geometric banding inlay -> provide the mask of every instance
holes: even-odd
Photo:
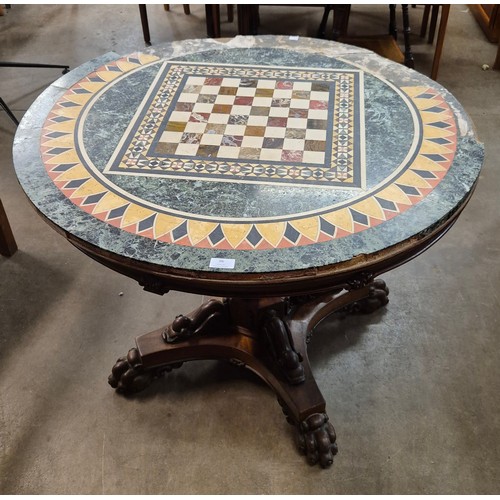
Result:
[[[164,62],[125,134],[104,171],[111,174],[142,175],[249,183],[289,183],[295,185],[320,185],[324,187],[362,187],[364,144],[362,73],[358,70],[308,70],[285,68]]]
[[[141,54],[134,54],[103,66],[77,83],[60,98],[47,117],[41,139],[42,158],[48,174],[60,191],[79,208],[98,219],[128,232],[167,243],[213,249],[258,250],[306,245],[343,237],[377,226],[407,210],[427,196],[441,181],[452,164],[456,149],[457,133],[453,112],[437,89],[427,86],[413,86],[400,88],[415,110],[421,125],[421,135],[417,150],[408,165],[376,188],[351,201],[302,215],[262,222],[244,221],[217,221],[195,214],[176,214],[165,207],[161,209],[148,206],[110,187],[103,176],[91,169],[79,153],[77,123],[87,105],[117,79],[146,65],[157,63],[157,57]],[[176,127],[185,129],[182,133],[201,135],[198,148],[186,148],[182,154],[184,159],[200,160],[203,165],[199,176],[208,180],[216,175],[207,159],[216,159],[219,165],[228,159],[222,141],[213,156],[203,156],[200,147],[206,143],[210,132],[187,128],[190,123],[210,124],[210,114],[223,114],[229,118],[236,115],[227,108],[211,109],[205,122],[192,120],[193,113],[206,113],[187,105],[196,96],[206,95],[207,76],[184,75],[180,78],[183,82],[172,95],[172,106],[158,107],[158,121],[151,126],[152,133],[142,136],[140,128],[150,109],[150,104],[138,111],[106,170],[140,170],[133,175],[144,175],[142,160],[169,161],[180,153],[179,146],[192,144],[185,138],[176,142],[168,132],[181,133]],[[262,81],[274,81],[272,90],[303,91],[293,88],[294,78],[253,74],[256,89],[263,88]],[[294,161],[288,155],[284,140],[280,147],[270,148],[291,173]],[[308,96],[309,101],[325,101],[327,109],[334,102],[337,90],[343,88],[339,80],[334,80],[328,99],[319,99],[320,95]],[[213,81],[220,95],[231,95],[231,83],[223,78],[247,78],[242,76],[223,76],[220,82]],[[303,155],[300,163],[308,168],[325,165],[323,157]],[[248,153],[241,144],[237,153],[234,163],[254,164]],[[137,158],[127,152],[136,147],[140,135],[146,146]],[[350,82],[362,81],[362,72],[339,72],[346,75]],[[362,131],[361,123],[347,119],[348,131]],[[159,175],[172,175],[171,166],[159,168]],[[270,177],[256,181],[276,182],[275,172],[267,172]],[[355,174],[347,181],[337,174],[335,182],[355,182]],[[139,128],[130,142],[128,134],[134,126]],[[334,131],[332,127],[332,147],[328,154],[334,151]],[[273,160],[259,158],[259,162],[272,164]],[[246,179],[238,179],[239,172],[234,172],[233,182]],[[292,81],[292,89],[286,88],[285,81]],[[152,85],[150,96],[159,94]],[[173,67],[165,62],[161,71]],[[310,93],[323,91],[313,89],[312,82]],[[351,165],[355,169],[355,153]],[[228,129],[236,136],[237,129]],[[172,115],[175,111],[188,114]],[[190,65],[177,64],[184,69]]]

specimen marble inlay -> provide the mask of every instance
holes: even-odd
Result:
[[[238,37],[231,41],[202,40],[168,44],[126,56],[110,53],[81,65],[50,86],[30,108],[15,137],[14,162],[21,185],[38,210],[66,234],[109,252],[139,261],[186,271],[232,274],[308,271],[373,256],[385,249],[422,238],[453,215],[468,197],[480,170],[483,154],[471,122],[457,100],[439,84],[403,66],[391,63],[363,49],[304,38],[292,42],[285,37]],[[213,267],[219,258],[235,264],[232,268]]]
[[[414,130],[405,160],[383,181],[368,187],[364,186],[363,72],[359,70],[323,70],[161,62],[154,56],[135,54],[103,66],[80,81],[59,99],[46,120],[41,143],[44,165],[57,187],[75,204],[98,219],[129,232],[167,243],[217,249],[260,250],[308,245],[354,234],[383,223],[417,203],[436,187],[452,163],[456,147],[456,125],[452,110],[437,90],[427,86],[410,86],[397,89],[413,116]],[[347,200],[316,209],[282,216],[217,218],[176,210],[166,200],[160,204],[151,202],[119,187],[112,180],[118,175],[179,178],[209,181],[222,180],[237,183],[283,183],[303,187],[326,186],[334,190],[348,187],[354,190]],[[86,150],[83,129],[92,107],[105,98],[110,89],[124,78],[152,65],[157,65],[154,79],[102,172],[95,167]]]
[[[364,146],[362,74],[359,70],[304,70],[235,65],[216,65],[164,62],[106,168],[106,173],[178,176],[208,180],[255,183],[268,182],[361,187]]]

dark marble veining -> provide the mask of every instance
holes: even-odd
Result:
[[[259,218],[313,210],[347,200],[360,193],[352,190],[336,190],[315,188],[313,193],[308,188],[289,186],[285,189],[270,186],[240,185],[202,181],[193,185],[192,181],[175,181],[182,187],[173,186],[170,180],[124,177],[115,176],[112,180],[119,187],[155,204],[161,204],[165,198],[169,198],[169,207],[178,211],[211,216],[230,217],[238,214],[244,217]],[[365,104],[365,126],[367,131],[366,154],[367,188],[374,186],[387,177],[394,165],[401,163],[408,151],[404,144],[410,142],[413,131],[408,109],[394,90],[381,83],[378,79],[366,74],[364,80]],[[84,127],[84,142],[90,158],[99,170],[103,170],[124,130],[130,121],[131,116],[146,92],[159,66],[155,64],[144,69],[114,85],[90,111]],[[318,67],[328,69],[349,69],[353,66],[322,56],[294,52],[292,62],[290,51],[278,48],[246,49],[234,49],[229,50],[208,51],[176,58],[183,61],[222,63],[238,63],[283,66],[287,65],[299,68]],[[305,150],[320,151],[326,147],[323,141],[306,141]],[[199,143],[201,135],[185,132],[181,141],[187,143]],[[269,148],[282,147],[282,139],[266,138],[262,147]],[[326,121],[320,120],[309,120],[308,127],[314,129],[324,129]],[[263,127],[247,127],[247,135],[261,136],[264,132]],[[301,129],[290,129],[289,138],[305,138],[305,132]],[[250,159],[256,158],[256,152],[251,148],[243,151],[243,157]],[[198,152],[209,157],[215,153],[206,145]],[[211,194],[215,189],[224,202],[214,203]],[[279,98],[272,106],[286,106],[285,100]],[[234,144],[237,139],[225,138],[223,144]],[[173,148],[162,146],[161,153],[171,153]],[[317,91],[326,90],[317,82],[313,88]],[[245,123],[248,117],[243,117],[233,123]],[[294,200],[293,206],[287,201],[290,194]],[[168,195],[168,189],[176,190],[173,196]],[[247,80],[246,85],[251,85],[256,80]],[[261,114],[267,114],[267,109],[263,106]],[[176,130],[172,124],[167,130]],[[202,116],[198,121],[207,121]]]
[[[14,162],[20,182],[33,204],[54,223],[75,236],[112,252],[139,260],[184,269],[210,271],[209,262],[211,257],[236,258],[236,269],[221,272],[243,273],[306,269],[347,261],[357,255],[373,253],[413,237],[421,237],[444,222],[461,206],[477,180],[483,159],[483,147],[475,140],[472,123],[456,99],[439,85],[420,74],[355,47],[309,39],[290,41],[285,37],[238,37],[226,44],[213,40],[177,42],[148,50],[161,57],[197,62],[254,64],[308,68],[360,69],[364,71],[367,190],[379,184],[408,154],[414,128],[409,109],[394,87],[422,85],[439,89],[454,112],[458,128],[457,151],[451,167],[442,181],[421,201],[392,219],[358,233],[321,243],[291,248],[251,251],[193,248],[160,242],[120,230],[87,214],[65,197],[47,175],[40,156],[40,131],[48,113],[57,99],[76,82],[103,64],[119,57],[111,53],[84,64],[58,80],[38,98],[22,120],[14,142]],[[168,200],[169,207],[188,213],[223,217],[256,218],[301,213],[344,202],[364,191],[275,185],[237,184],[210,181],[109,175],[116,186],[149,202],[161,204]],[[89,111],[83,131],[85,148],[92,162],[102,173],[133,114],[155,75],[156,65],[150,65],[116,85]],[[246,124],[247,116],[233,117],[234,124]],[[224,140],[229,146],[240,139],[228,135]],[[313,152],[321,141],[312,141],[309,146]],[[191,134],[194,142],[197,134]]]

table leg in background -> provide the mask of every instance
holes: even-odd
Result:
[[[1,200],[0,201],[0,254],[9,257],[13,255],[17,250],[17,245],[15,240]]]

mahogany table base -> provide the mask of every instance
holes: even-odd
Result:
[[[110,385],[121,393],[132,393],[141,391],[159,376],[181,366],[184,361],[204,359],[224,359],[241,366],[247,367],[261,377],[275,392],[288,422],[295,426],[299,451],[304,454],[311,465],[318,463],[323,467],[330,466],[337,451],[335,431],[326,413],[326,404],[311,371],[307,355],[307,346],[314,328],[326,317],[333,312],[341,310],[356,313],[369,313],[387,304],[389,292],[384,282],[370,275],[335,289],[328,294],[281,298],[241,299],[234,298],[219,300],[211,299],[189,315],[180,315],[168,326],[136,338],[136,347],[130,350],[126,356],[118,359],[109,378]]]

